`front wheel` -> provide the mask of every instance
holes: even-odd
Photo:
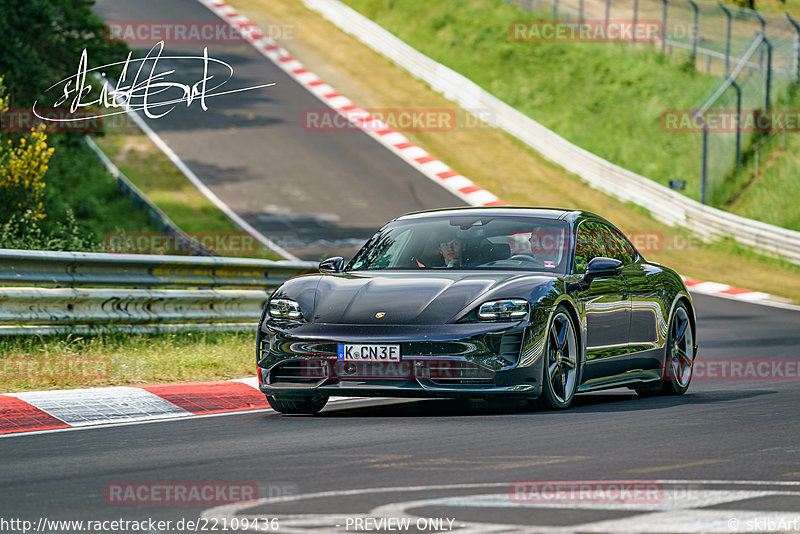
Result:
[[[304,397],[300,398],[298,397],[282,399],[270,395],[266,395],[267,401],[271,408],[280,413],[294,415],[312,415],[317,413],[324,407],[328,400],[328,396]]]
[[[538,405],[546,409],[559,410],[567,408],[571,403],[577,388],[579,366],[578,345],[575,327],[569,314],[565,308],[560,307],[556,310],[547,335],[547,343],[544,354],[543,378],[542,393],[538,400]]]

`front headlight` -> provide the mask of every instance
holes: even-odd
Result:
[[[519,319],[525,316],[528,311],[528,301],[521,299],[502,299],[504,300],[490,301],[481,305],[478,311],[478,318],[485,320]]]
[[[302,314],[299,305],[296,301],[289,299],[274,299],[269,301],[268,306],[268,312],[271,318],[279,318],[302,319]]]

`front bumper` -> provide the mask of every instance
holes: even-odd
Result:
[[[541,354],[544,343],[543,333],[524,322],[476,323],[437,325],[340,325],[284,322],[267,319],[259,329],[258,350],[259,382],[262,393],[284,397],[316,395],[329,396],[439,397],[489,397],[498,395],[530,398],[537,397],[541,390]],[[336,360],[339,343],[393,343],[401,346],[401,362],[395,364],[371,362],[344,362]]]

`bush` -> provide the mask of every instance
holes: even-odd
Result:
[[[53,153],[53,148],[48,148],[46,137],[43,126],[15,139],[4,139],[0,130],[0,223],[4,223],[18,217],[22,221],[35,221],[45,217],[42,199],[45,186],[44,175],[48,168],[48,163]],[[5,94],[5,88],[0,77],[0,116],[8,110],[8,100]]]

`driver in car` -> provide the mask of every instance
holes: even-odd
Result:
[[[450,268],[462,266],[464,265],[464,258],[465,242],[461,239],[456,237],[440,243],[439,247],[439,251],[442,255],[446,267]]]

